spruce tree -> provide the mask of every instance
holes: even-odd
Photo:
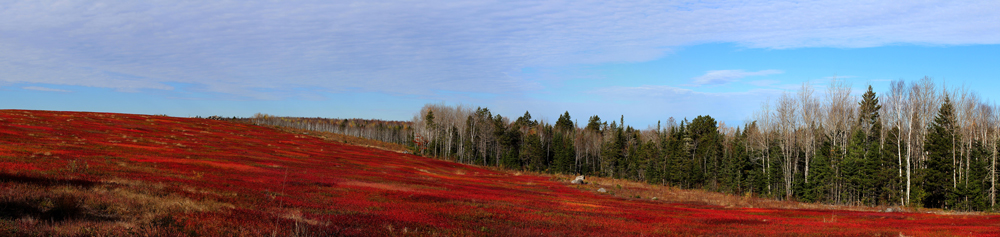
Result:
[[[852,134],[850,141],[847,146],[847,154],[841,162],[841,172],[844,185],[840,195],[848,202],[862,201],[863,192],[866,188],[868,179],[872,178],[865,175],[866,171],[865,159],[866,153],[866,148],[865,144],[866,140],[864,133],[860,130],[855,130]]]
[[[869,84],[868,90],[862,95],[862,99],[859,103],[858,118],[858,123],[864,135],[861,146],[863,153],[856,161],[858,165],[856,175],[858,176],[856,190],[866,204],[877,204],[881,191],[880,187],[889,182],[888,176],[883,175],[889,167],[884,164],[885,159],[881,138],[882,123],[880,115],[881,106],[878,97]]]
[[[974,158],[970,160],[969,172],[966,179],[957,183],[957,197],[955,209],[968,211],[979,210],[985,210],[989,205],[986,194],[988,173],[986,160],[980,157],[987,157],[987,153],[982,145],[977,142],[971,152]]]
[[[711,116],[699,116],[690,122],[688,131],[693,144],[692,151],[693,151],[691,169],[692,174],[691,179],[695,182],[700,184],[709,183],[715,183],[718,178],[714,175],[718,169],[717,161],[721,151],[721,146],[719,143],[719,134],[716,121]]]
[[[567,110],[564,114],[559,117],[555,125],[556,129],[561,131],[562,132],[572,132],[575,128],[575,126]]]
[[[566,133],[556,132],[553,138],[552,144],[554,151],[554,169],[556,172],[569,173],[574,173],[575,158],[572,135]]]
[[[662,166],[660,156],[661,158],[661,151],[658,145],[652,140],[643,143],[643,150],[645,150],[643,159],[645,162],[644,167],[644,178],[647,183],[653,184],[657,184],[661,183],[661,168]]]
[[[832,182],[832,176],[828,157],[830,152],[832,151],[830,143],[829,141],[823,143],[819,150],[818,148],[814,157],[811,161],[810,168],[810,178],[806,186],[805,196],[803,196],[803,200],[816,202],[823,201],[831,201],[827,199]]]
[[[898,204],[902,204],[902,176],[899,162],[902,161],[902,157],[897,157],[901,152],[897,151],[898,147],[896,143],[897,141],[894,136],[898,135],[898,128],[893,127],[887,134],[882,155],[881,167],[883,167],[881,173],[879,174],[883,181],[878,188],[881,189],[879,198],[881,204],[889,205]]]
[[[922,178],[923,182],[922,188],[926,195],[923,200],[924,206],[934,208],[954,208],[955,201],[956,197],[954,177],[954,166],[953,162],[955,145],[957,141],[959,134],[957,134],[957,125],[953,107],[950,100],[946,95],[937,115],[935,118],[927,135],[924,148],[927,153],[926,169]]]

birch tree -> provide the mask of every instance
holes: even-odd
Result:
[[[827,88],[827,100],[824,106],[826,111],[826,119],[824,124],[826,129],[827,135],[831,140],[832,145],[832,149],[840,148],[836,155],[831,151],[830,163],[836,182],[833,186],[837,202],[840,202],[840,194],[843,187],[841,180],[841,173],[839,164],[847,151],[847,141],[849,137],[850,126],[853,122],[855,104],[850,95],[852,90],[849,84],[841,80],[832,80],[830,84]]]
[[[886,116],[888,124],[884,129],[891,129],[895,128],[896,134],[895,134],[897,149],[898,175],[901,179],[903,175],[903,151],[902,147],[904,135],[909,133],[911,120],[907,119],[909,114],[912,114],[912,108],[909,103],[908,94],[909,96],[909,89],[903,80],[895,80],[890,83],[890,91],[886,97],[884,109],[886,110]],[[901,196],[900,205],[906,205],[908,201],[910,189],[910,173],[909,160],[907,160],[906,169],[906,175],[907,183],[904,190],[902,184],[899,191],[907,194]]]
[[[818,116],[819,103],[817,99],[813,97],[814,90],[810,84],[803,82],[801,88],[798,92],[799,105],[801,106],[801,121],[802,130],[803,150],[805,154],[804,181],[808,183],[809,177],[809,173],[810,159],[815,152],[816,140],[815,134]]]
[[[774,122],[777,122],[781,142],[779,143],[782,151],[782,170],[785,188],[785,195],[786,199],[791,198],[792,194],[791,184],[794,176],[793,171],[797,161],[792,157],[796,153],[795,148],[796,134],[795,130],[798,126],[797,111],[798,107],[797,102],[790,93],[785,92],[779,98],[776,105],[775,116]]]

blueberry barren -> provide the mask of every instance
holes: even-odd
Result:
[[[634,198],[628,199],[598,192],[546,176],[488,169],[395,152],[347,144],[260,126],[204,119],[125,114],[12,110],[0,111],[0,235],[24,236],[45,235],[108,235],[293,236],[359,235],[364,236],[406,235],[423,236],[531,236],[542,235],[627,236],[660,235],[868,235],[946,236],[957,235],[1000,236],[1000,217],[991,215],[796,209],[744,208]]]

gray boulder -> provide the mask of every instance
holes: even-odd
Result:
[[[602,188],[601,188],[597,190],[597,192],[604,193],[608,192],[607,191],[606,189]]]
[[[576,184],[586,184],[585,180],[584,182],[585,177],[582,174],[581,176],[577,176],[574,180],[571,181],[571,183]]]

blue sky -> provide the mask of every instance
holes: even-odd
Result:
[[[868,1],[468,1],[43,1],[5,1],[0,4],[0,109],[30,109],[162,114],[177,116],[250,116],[257,112],[295,116],[408,120],[426,102],[483,106],[513,119],[527,111],[552,123],[564,110],[580,121],[594,114],[609,120],[624,115],[627,124],[642,128],[670,117],[689,118],[707,114],[730,124],[742,122],[765,100],[810,82],[820,93],[833,77],[852,83],[857,94],[870,83],[880,93],[887,90],[888,80],[915,80],[927,76],[950,86],[967,86],[991,101],[1000,98],[1000,33],[1000,1],[913,1],[872,3]]]

